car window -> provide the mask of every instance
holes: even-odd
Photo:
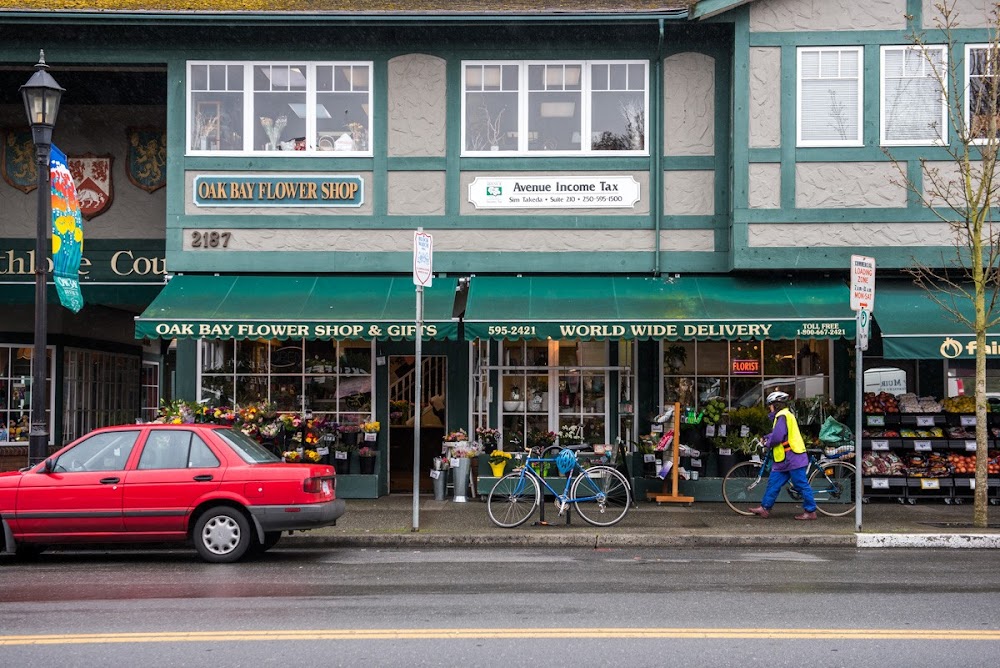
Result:
[[[86,439],[58,457],[55,463],[54,470],[58,472],[115,471],[123,470],[131,452],[139,436],[140,431],[114,431],[97,434]]]
[[[200,437],[195,433],[184,430],[153,430],[148,437],[139,460],[138,470],[181,469],[193,467],[219,467],[219,461]]]
[[[247,463],[264,463],[277,462],[281,461],[278,457],[256,442],[238,430],[228,429],[220,429],[215,431],[216,434],[232,447],[235,452]]]

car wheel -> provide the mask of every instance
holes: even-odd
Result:
[[[249,552],[254,555],[261,555],[276,545],[281,538],[282,534],[281,531],[265,532],[263,544],[256,539],[256,535]]]
[[[208,509],[200,515],[194,527],[193,536],[195,546],[200,556],[206,561],[216,563],[228,563],[237,561],[244,556],[253,540],[248,521],[242,512],[230,506],[217,506]]]

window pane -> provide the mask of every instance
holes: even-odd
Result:
[[[595,92],[592,96],[592,137],[594,150],[643,150],[645,146],[645,113],[643,96],[625,92]]]
[[[221,65],[195,65],[191,67],[192,91],[207,91],[192,93],[191,137],[189,146],[190,150],[235,151],[243,150],[243,96],[241,92],[243,87],[243,67],[238,65]]]
[[[599,91],[603,91],[608,90],[609,83],[608,74],[608,64],[596,64],[591,66],[591,84],[592,90]]]
[[[257,150],[295,150],[295,139],[305,139],[305,66],[301,65],[290,66],[286,65],[262,66],[254,66],[254,115],[259,121],[255,126],[253,148]]]
[[[577,150],[580,148],[582,123],[581,96],[580,92],[563,92],[534,92],[529,94],[528,105],[529,143],[528,148],[532,151]]]
[[[517,129],[518,121],[516,92],[503,92],[483,93],[467,93],[466,98],[466,150],[475,151],[491,150],[495,146],[500,150],[517,150]]]
[[[944,130],[942,120],[944,98],[935,72],[935,66],[940,76],[944,76],[942,65],[943,52],[940,48],[924,52],[918,49],[907,48],[903,49],[888,49],[884,51],[883,92],[884,127],[883,139],[892,142],[931,142],[942,139]]]
[[[817,76],[812,75],[813,69],[805,66],[817,53],[806,51],[800,52],[801,73],[800,88],[800,139],[806,142],[823,143],[860,142],[860,121],[859,117],[860,83],[857,70],[860,53],[855,50],[824,50],[818,54],[819,66]]]

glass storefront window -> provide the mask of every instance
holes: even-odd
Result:
[[[132,423],[138,418],[144,418],[149,412],[144,412],[142,364],[140,357],[90,350],[68,348],[64,351],[63,392],[63,417],[62,434],[63,442],[69,442],[96,428],[113,425]]]
[[[273,403],[279,412],[300,413],[307,409],[333,422],[358,423],[372,418],[372,343],[365,341],[238,341],[202,340],[200,344],[201,356],[201,397],[214,405],[246,405],[250,403]]]

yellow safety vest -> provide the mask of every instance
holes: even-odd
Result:
[[[805,453],[806,449],[804,441],[802,437],[794,414],[786,407],[776,413],[772,426],[772,430],[776,426],[778,417],[783,415],[785,417],[788,436],[788,440],[773,447],[773,458],[775,462],[784,462],[786,450],[790,450],[795,453]]]

